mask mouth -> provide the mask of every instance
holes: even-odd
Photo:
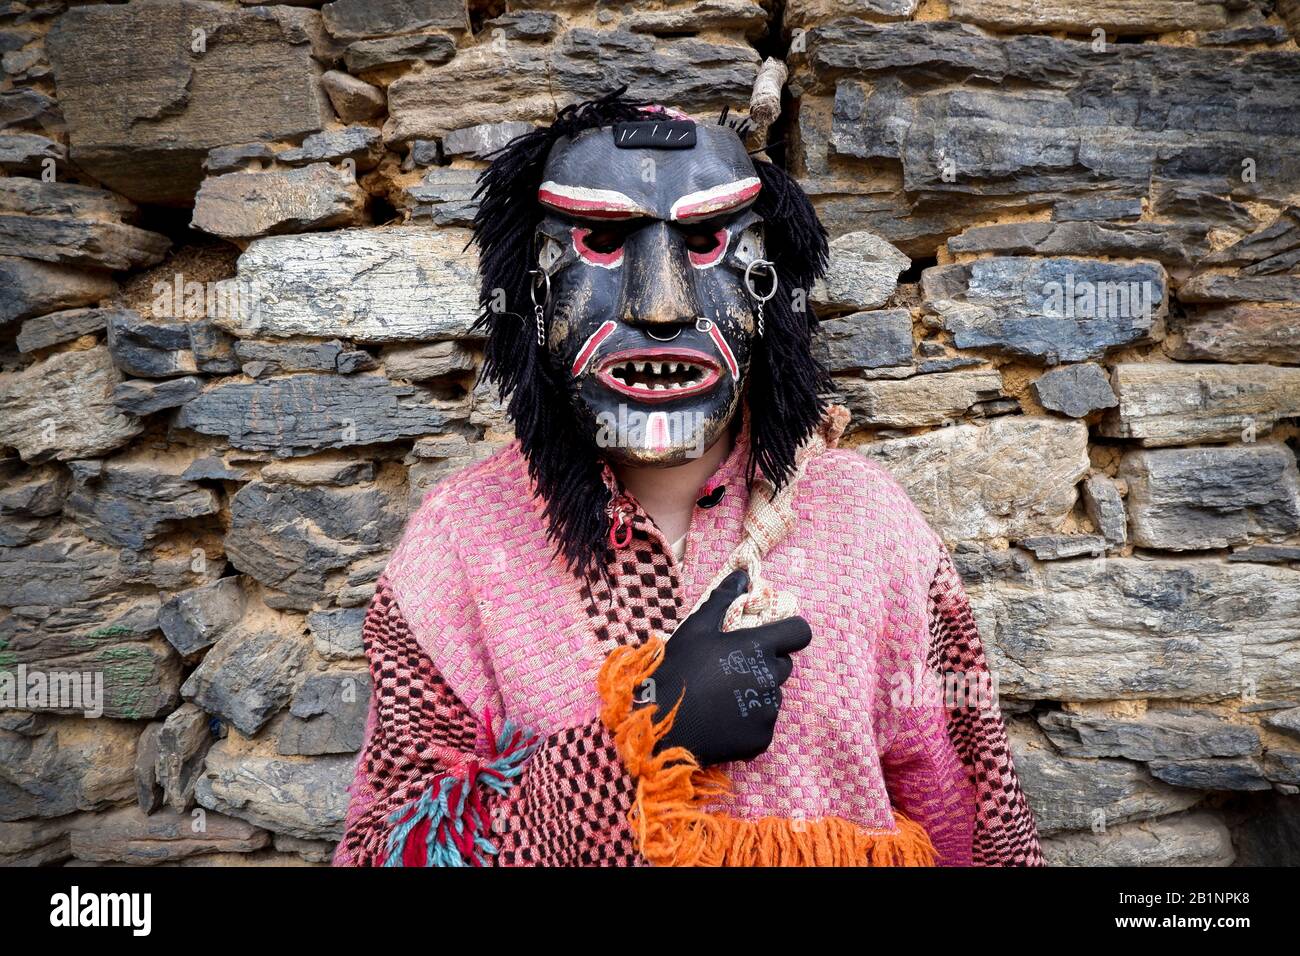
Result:
[[[675,348],[626,349],[606,358],[597,369],[596,376],[610,390],[641,402],[662,402],[700,395],[713,389],[719,383],[721,370],[715,360],[705,353],[691,349]]]

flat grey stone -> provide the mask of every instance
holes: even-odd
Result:
[[[1205,790],[1254,791],[1271,789],[1271,785],[1258,761],[1247,758],[1208,758],[1199,760],[1179,761],[1153,760],[1148,766],[1155,777],[1172,785]]]
[[[365,484],[337,488],[323,485],[304,486],[257,481],[245,485],[230,500],[231,524],[224,543],[232,564],[275,591],[264,598],[272,606],[308,610],[330,596],[333,576],[358,560],[373,555],[386,555],[398,537],[406,517],[405,502],[391,489]]]
[[[348,70],[357,74],[365,75],[376,71],[418,63],[437,65],[448,63],[456,54],[456,44],[452,37],[444,33],[428,33],[360,40],[349,44],[345,53],[345,60]]]
[[[118,457],[108,461],[100,474],[94,481],[79,483],[72,491],[65,504],[65,513],[75,520],[83,533],[92,539],[134,550],[141,550],[175,529],[178,522],[215,514],[220,510],[220,502],[215,492],[181,478],[179,466],[171,472],[148,459]]]
[[[30,352],[68,341],[103,330],[110,315],[114,314],[113,310],[97,309],[74,309],[49,314],[30,319],[24,322],[16,340],[19,351]]]
[[[212,583],[182,591],[170,597],[161,607],[158,617],[159,626],[170,643],[184,656],[190,657],[209,647],[235,627],[244,615],[247,604],[247,598],[240,577],[226,577]]]
[[[1032,536],[1019,541],[1020,546],[1032,551],[1038,560],[1060,560],[1086,555],[1098,556],[1104,554],[1107,548],[1107,540],[1101,535],[1071,534],[1069,535],[1048,535]]]
[[[282,755],[352,754],[358,751],[363,743],[371,691],[370,676],[367,670],[310,675],[295,694],[290,709],[290,715],[280,726],[278,734],[278,750]]]
[[[0,326],[46,313],[92,305],[111,295],[117,287],[107,273],[15,257],[0,256],[0,283],[6,290],[6,295],[0,298]]]
[[[290,702],[294,681],[306,662],[308,645],[295,634],[270,628],[232,630],[220,638],[190,675],[181,689],[181,695],[207,713],[221,717],[247,736],[255,735],[266,723]]]
[[[234,381],[216,385],[179,409],[175,425],[203,434],[224,436],[235,448],[272,453],[277,457],[299,456],[326,449],[365,445],[443,432],[453,420],[463,417],[454,407],[438,407],[430,394],[415,386],[395,384],[382,377],[366,374],[346,376],[305,373],[253,382]]]
[[[996,256],[961,265],[928,270],[923,285],[928,310],[939,316],[958,348],[985,348],[1055,364],[1098,358],[1109,349],[1162,337],[1167,282],[1162,267],[1155,262],[1130,262],[1067,258],[1037,258]],[[953,295],[942,295],[936,286],[942,276]]]
[[[192,703],[185,703],[166,718],[160,731],[155,771],[167,804],[176,812],[186,812],[194,806],[196,785],[203,769],[204,759],[213,741],[208,715]]]
[[[147,318],[132,310],[123,309],[110,312],[106,318],[108,347],[115,365],[126,374],[148,378],[163,378],[176,375],[187,375],[198,371],[192,348],[189,326],[183,321]]]
[[[468,30],[469,26],[465,0],[333,0],[322,7],[322,14],[325,26],[332,36],[342,40],[381,37],[432,28]]]
[[[427,341],[468,338],[479,310],[477,264],[473,251],[465,249],[470,234],[464,229],[432,229],[421,227],[340,230],[324,235],[276,236],[253,241],[238,261],[239,280],[260,293],[253,301],[240,298],[238,315],[216,317],[217,325],[240,337],[337,337],[359,342]],[[430,298],[429,288],[437,288],[438,296]]]
[[[1263,565],[1197,560],[1151,560],[1111,557],[1040,563],[1017,574],[966,583],[991,666],[1000,676],[1000,693],[1022,699],[1068,701],[1158,700],[1217,701],[1239,698],[1244,690],[1262,699],[1294,697],[1300,690],[1299,672],[1288,661],[1300,659],[1300,593],[1294,586],[1294,571]],[[1231,602],[1232,612],[1224,613],[1224,598]]]
[[[308,758],[283,757],[239,752],[223,741],[209,751],[204,774],[200,777],[196,793],[199,804],[208,809],[238,817],[265,829],[303,839],[336,841],[341,838],[349,797],[345,787],[350,783],[355,758],[349,755]]]
[[[56,20],[45,42],[73,148],[72,161],[102,183],[139,202],[188,204],[199,186],[204,158],[215,147],[261,141],[294,140],[323,128],[333,115],[317,80],[316,58],[330,59],[318,12],[280,4],[250,8],[191,0],[127,7],[119,5],[76,6]],[[201,56],[190,50],[199,28],[208,41]]]
[[[1136,761],[1173,760],[1250,756],[1260,754],[1260,734],[1252,727],[1229,723],[1210,715],[1167,711],[1151,711],[1139,718],[1107,717],[1055,711],[1039,716],[1038,722],[1057,749],[1072,757],[1121,757]]]
[[[868,312],[858,312],[836,318],[827,318],[818,322],[814,334],[814,353],[832,373],[866,369],[911,367],[914,362],[911,315],[905,308]]]
[[[1098,364],[1084,363],[1051,370],[1042,375],[1032,383],[1031,387],[1038,402],[1049,410],[1061,412],[1073,418],[1081,418],[1095,411],[1116,406],[1118,402],[1105,371]]]
[[[365,655],[362,637],[362,627],[367,612],[364,608],[358,607],[311,612],[306,621],[314,639],[316,652],[327,660],[346,660],[363,659]]]
[[[134,379],[123,382],[114,389],[112,396],[113,403],[121,410],[132,415],[143,416],[183,405],[200,394],[204,380],[196,376],[159,380],[146,380]]]
[[[1282,537],[1300,529],[1300,480],[1294,454],[1285,445],[1267,444],[1179,449],[1147,449],[1128,452],[1121,463],[1120,476],[1128,483],[1128,509],[1133,542],[1139,546],[1176,551],[1227,547],[1246,543],[1256,538]]]
[[[1082,494],[1087,513],[1094,525],[1111,545],[1121,546],[1127,542],[1127,512],[1115,481],[1103,474],[1091,474],[1085,480],[1082,487]]]

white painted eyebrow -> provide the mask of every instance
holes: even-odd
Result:
[[[617,219],[651,216],[652,214],[629,196],[617,191],[559,184],[548,180],[538,188],[538,202],[572,215],[590,218]]]
[[[746,205],[757,196],[761,188],[761,182],[756,176],[743,179],[685,195],[675,201],[671,207],[670,218],[675,221],[689,221],[705,218]]]

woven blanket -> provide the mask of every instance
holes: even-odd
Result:
[[[668,637],[740,548],[750,494],[744,478],[749,445],[743,432],[707,487],[725,486],[716,506],[695,508],[681,564],[652,520],[634,501],[630,541],[615,552],[606,576],[576,577],[555,557],[521,452],[515,444],[441,482],[418,508],[382,577],[364,623],[364,640],[375,689],[336,865],[640,865],[664,861],[662,831],[652,851],[643,775],[600,692],[602,669],[618,649],[644,649]],[[812,629],[813,643],[795,657],[771,747],[756,759],[715,768],[726,787],[697,789],[702,809],[753,823],[753,833],[768,833],[777,819],[840,835],[856,861],[955,865],[1042,865],[1035,823],[1017,778],[978,632],[948,552],[894,479],[878,465],[850,450],[829,449],[809,460],[791,501],[793,525],[762,559],[763,582],[793,601]],[[780,837],[776,863],[844,862],[821,847],[791,847]]]

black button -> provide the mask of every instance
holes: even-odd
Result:
[[[708,509],[717,505],[721,500],[725,492],[725,485],[720,484],[714,488],[711,492],[699,498],[696,503],[699,508]]]

